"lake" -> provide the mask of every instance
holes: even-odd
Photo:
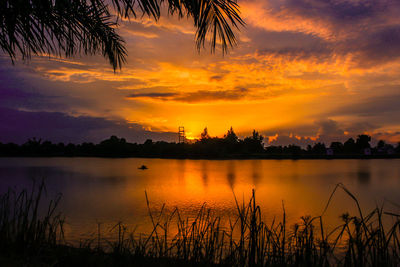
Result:
[[[145,191],[148,197],[152,211],[160,210],[165,203],[167,212],[172,211],[177,206],[185,216],[194,216],[204,203],[214,210],[215,214],[224,217],[232,216],[236,211],[234,194],[240,203],[248,201],[254,188],[256,192],[256,198],[266,221],[281,220],[284,206],[289,224],[297,223],[301,216],[308,215],[316,216],[321,214],[336,184],[342,183],[357,197],[364,211],[368,211],[384,203],[387,210],[398,213],[400,201],[400,159],[344,160],[187,160],[134,158],[120,159],[98,158],[0,158],[0,191],[4,192],[10,187],[18,189],[33,187],[31,181],[45,179],[48,199],[56,197],[57,193],[63,194],[59,209],[66,217],[66,231],[67,239],[73,241],[94,236],[99,222],[103,229],[109,229],[120,221],[132,227],[137,227],[135,232],[146,232],[151,229],[146,202]],[[328,225],[337,225],[339,216],[345,212],[356,213],[356,203],[342,190],[337,190],[324,217]],[[137,169],[143,164],[147,166],[147,170]],[[112,235],[109,231],[104,230],[104,235]]]

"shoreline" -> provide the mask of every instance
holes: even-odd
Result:
[[[231,155],[217,156],[189,155],[183,155],[179,156],[173,155],[137,155],[127,156],[89,155],[1,155],[0,158],[98,158],[121,159],[131,158],[152,159],[170,159],[193,160],[264,160],[329,160],[352,159],[400,159],[400,154],[388,155],[320,155],[268,155],[256,154],[250,155],[234,154]]]

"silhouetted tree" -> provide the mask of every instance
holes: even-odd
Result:
[[[238,152],[238,142],[239,140],[237,136],[232,127],[231,127],[224,136],[224,143],[226,147],[227,152],[229,153],[233,153]]]
[[[257,153],[259,153],[264,151],[264,147],[262,142],[264,138],[262,138],[264,137],[255,130],[254,129],[251,137],[246,137],[243,141],[244,149],[245,147],[244,152]]]
[[[340,154],[344,152],[344,145],[340,142],[331,142],[330,148],[335,152],[333,153]]]
[[[297,156],[301,155],[303,151],[300,146],[294,145],[296,144],[290,144],[292,145],[284,146],[283,149],[283,153],[286,154],[293,156]]]
[[[3,156],[14,156],[23,155],[22,150],[21,152],[21,147],[16,144],[12,143],[2,144],[0,142],[0,155]]]
[[[149,146],[153,144],[153,143],[152,139],[147,139],[144,143],[144,145]]]
[[[99,153],[104,156],[126,156],[128,155],[127,146],[126,140],[123,138],[119,138],[116,136],[112,136],[108,139],[103,141],[99,143],[98,149]]]
[[[253,129],[252,138],[252,139],[260,143],[263,141],[264,137],[261,135],[260,135],[258,131],[254,130]]]
[[[200,141],[205,141],[211,138],[209,137],[211,136],[209,136],[207,127],[206,126],[201,134]]]
[[[268,154],[275,155],[279,155],[283,153],[283,149],[282,146],[276,146],[270,145],[272,146],[268,146],[265,148],[265,152]]]
[[[38,139],[38,141],[35,137],[31,139],[28,139],[28,141],[22,145],[22,150],[29,155],[36,155],[40,154],[40,150],[42,141],[42,139]]]
[[[228,130],[228,131],[226,135],[224,137],[225,141],[229,143],[234,144],[238,142],[238,138],[232,127]]]
[[[79,147],[80,153],[81,154],[86,155],[90,155],[96,153],[96,146],[92,143],[83,142],[85,143],[81,144],[80,149]]]
[[[359,151],[361,151],[367,148],[370,148],[370,146],[369,142],[371,141],[371,137],[367,135],[363,134],[362,135],[358,135],[358,137],[356,141],[356,145]]]
[[[357,147],[355,142],[353,138],[349,138],[344,144],[344,152],[347,154],[351,154],[359,152],[358,150],[357,152]]]
[[[306,148],[306,150],[308,153],[312,153],[312,147],[309,143]]]
[[[136,156],[179,157],[214,157],[218,158],[230,157],[234,155],[240,156],[260,154],[270,155],[274,157],[280,157],[284,158],[293,157],[313,157],[317,156],[322,157],[326,157],[326,147],[324,143],[317,143],[312,146],[308,145],[306,150],[294,144],[286,146],[270,146],[264,147],[262,142],[264,138],[254,129],[252,135],[240,140],[231,126],[224,138],[213,137],[209,137],[203,140],[199,140],[193,144],[171,143],[160,141],[154,142],[148,138],[143,144],[129,143],[123,138],[112,136],[108,139],[104,140],[98,144],[88,143],[63,145],[63,143],[54,144],[49,141],[33,138],[20,146],[12,143],[6,144],[0,143],[0,156],[95,156],[118,157]],[[346,153],[352,155],[363,153],[358,147],[354,139],[350,138],[343,144],[339,142],[332,142],[330,148],[334,150],[334,154]],[[396,147],[381,140],[371,152],[376,155],[391,155],[398,153],[396,157],[400,156],[400,143]],[[357,140],[359,144],[364,140],[369,145],[369,138],[360,136]]]
[[[24,58],[28,58],[32,55],[51,54],[68,57],[72,56],[77,53],[91,54],[101,54],[108,59],[114,69],[119,68],[125,62],[126,52],[124,41],[116,31],[119,18],[129,19],[140,13],[156,20],[161,16],[161,6],[165,5],[169,14],[177,14],[180,18],[191,17],[196,28],[196,43],[199,50],[210,35],[212,52],[217,42],[221,44],[224,53],[228,47],[236,44],[236,38],[232,28],[237,28],[245,23],[240,17],[237,2],[232,0],[183,0],[179,1],[171,0],[85,0],[1,0],[0,5],[0,47],[14,61],[19,53]],[[117,19],[113,16],[114,12]]]
[[[384,148],[386,144],[384,140],[379,140],[377,144],[377,149],[383,149]]]
[[[66,145],[65,148],[65,155],[68,156],[75,156],[76,154],[76,148],[75,144],[70,143]]]
[[[324,143],[321,143],[319,142],[313,145],[312,150],[311,150],[313,154],[325,155],[326,153],[326,147]]]

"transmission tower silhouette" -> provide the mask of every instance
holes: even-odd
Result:
[[[185,131],[183,126],[180,126],[179,129],[179,138],[178,143],[185,143],[186,138],[185,135]]]

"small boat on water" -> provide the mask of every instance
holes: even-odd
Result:
[[[138,169],[144,170],[148,169],[148,167],[144,165],[140,166]]]

